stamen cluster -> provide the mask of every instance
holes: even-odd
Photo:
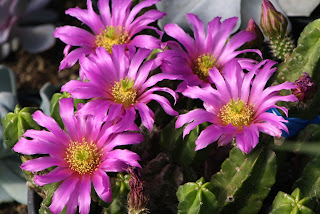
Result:
[[[66,155],[65,159],[69,165],[69,168],[81,175],[86,174],[92,174],[98,167],[101,162],[100,158],[102,154],[98,152],[98,150],[95,144],[91,143],[89,144],[85,141],[81,142],[77,142],[71,141],[68,148],[66,150]]]
[[[234,127],[235,126],[239,127],[241,130],[243,126],[247,126],[251,123],[254,112],[253,107],[244,102],[238,98],[235,102],[235,99],[231,99],[230,102],[225,105],[221,108],[219,113],[218,116],[222,120],[224,125],[227,125],[231,123]]]
[[[135,103],[136,101],[137,92],[135,88],[133,87],[134,83],[130,78],[128,80],[126,76],[125,80],[121,79],[121,81],[119,82],[115,82],[115,83],[112,88],[112,95],[114,99],[115,102],[122,104],[125,106],[129,106]]]
[[[209,70],[213,68],[215,66],[216,58],[214,58],[214,56],[210,54],[203,54],[203,55],[198,57],[196,60],[196,66],[195,64],[194,72],[198,77],[204,81],[208,81],[209,74]]]
[[[121,45],[127,43],[129,39],[129,34],[126,32],[124,27],[120,26],[115,26],[117,27],[111,26],[107,26],[106,29],[102,29],[100,34],[96,36],[96,38],[95,43],[97,47],[103,47],[110,53],[112,53],[112,47],[115,45]]]

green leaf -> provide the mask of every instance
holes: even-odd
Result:
[[[9,148],[13,148],[13,146],[17,143],[20,138],[25,132],[26,130],[31,129],[35,129],[39,130],[40,126],[32,119],[32,114],[39,108],[26,107],[22,109],[18,106],[17,105],[14,111],[15,112],[11,112],[6,115],[2,120],[2,124],[4,128],[4,136],[5,142]]]
[[[272,212],[271,210],[270,214],[312,214],[315,213],[309,208],[306,205],[308,201],[308,198],[306,198],[300,199],[300,192],[299,188],[298,188],[294,190],[294,192],[290,195],[280,191],[275,198],[272,205]]]
[[[211,214],[217,213],[218,203],[215,196],[211,191],[211,184],[208,182],[204,184],[204,179],[203,177],[194,183],[195,182],[190,182],[180,186],[178,189],[177,193],[177,197],[179,201],[178,210],[178,214],[194,214],[209,213],[213,213]]]
[[[219,204],[219,211],[222,213],[229,213],[233,210],[238,210],[238,213],[248,214],[249,213],[258,213],[262,205],[262,203],[269,193],[271,186],[275,183],[276,169],[276,157],[274,152],[270,151],[266,151],[260,146],[248,154],[244,154],[236,147],[231,150],[229,158],[225,160],[221,166],[221,171],[212,176],[210,182],[213,186],[213,192],[217,197]]]

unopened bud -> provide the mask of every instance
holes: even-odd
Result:
[[[280,38],[285,36],[286,34],[288,22],[284,15],[275,9],[275,8],[269,0],[263,0],[261,17],[260,24],[263,31],[269,38]]]
[[[295,83],[298,87],[294,89],[292,89],[293,94],[297,97],[300,102],[304,102],[312,98],[316,91],[316,86],[309,74],[304,72],[303,75],[299,76],[299,77],[295,82]]]
[[[246,30],[247,31],[253,33],[255,35],[255,39],[246,43],[246,47],[250,49],[257,48],[259,48],[258,49],[262,47],[264,39],[264,36],[259,27],[254,21],[252,18],[251,18],[248,23]]]

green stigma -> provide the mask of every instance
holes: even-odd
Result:
[[[111,39],[113,39],[115,31],[115,27],[111,26],[107,26],[106,31],[101,32],[103,33],[105,37],[107,37]]]
[[[120,82],[115,82],[111,90],[111,92],[115,102],[123,104],[125,106],[129,106],[135,103],[136,101],[137,92],[135,88],[133,87],[134,85],[134,81],[130,78],[126,77],[125,79],[121,79]]]
[[[235,113],[239,113],[241,110],[244,104],[242,100],[238,100],[240,99],[238,97],[236,101],[234,99],[230,100],[230,103],[229,101],[228,105],[232,111],[237,112]]]
[[[210,68],[212,68],[213,67],[216,60],[217,59],[212,57],[214,56],[209,54],[204,54],[202,57],[202,61],[205,67]]]
[[[89,153],[87,151],[83,150],[78,150],[80,151],[77,151],[76,155],[76,159],[80,161],[86,161],[89,157]]]
[[[124,80],[122,78],[120,81],[121,87],[124,92],[126,92],[133,87],[134,83],[133,79],[132,81],[130,77],[129,80],[127,76]]]
[[[213,68],[214,66],[218,66],[216,64],[216,58],[214,58],[214,56],[210,54],[203,54],[203,55],[198,57],[196,60],[194,69],[194,73],[201,79],[205,81],[207,81],[207,80],[209,76],[209,70]]]
[[[112,53],[112,47],[115,45],[124,44],[129,40],[129,36],[124,27],[120,26],[106,26],[106,29],[102,29],[100,34],[96,36],[96,38],[95,43],[97,47],[103,47],[110,53]]]

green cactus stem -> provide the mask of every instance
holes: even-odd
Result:
[[[292,193],[291,195],[285,193],[280,191],[275,198],[272,205],[272,212],[271,210],[270,214],[312,214],[315,213],[308,207],[307,206],[309,202],[310,201],[308,197],[301,199],[300,189],[296,188]]]
[[[274,57],[280,60],[286,60],[290,55],[294,49],[295,48],[294,41],[288,36],[281,37],[279,36],[277,37],[272,37],[269,42],[270,44],[271,51]]]
[[[4,117],[2,119],[2,124],[4,128],[4,135],[5,143],[6,143],[8,147],[12,149],[17,142],[27,129],[35,129],[39,130],[40,126],[32,119],[32,114],[39,108],[26,107],[22,109],[17,105],[14,111],[9,113]]]
[[[217,213],[218,203],[215,196],[211,190],[211,185],[208,181],[206,184],[203,177],[195,182],[189,182],[179,187],[177,193],[177,197],[179,201],[178,210],[178,214],[200,214],[213,213]]]
[[[263,201],[269,193],[270,189],[275,182],[275,178],[277,169],[275,152],[271,151],[266,151],[260,146],[248,154],[243,153],[236,147],[231,150],[229,158],[224,161],[219,172],[211,177],[210,183],[213,185],[213,192],[217,197],[219,205],[219,213],[231,213],[235,210],[241,214],[251,214],[258,213],[261,208]]]
[[[105,213],[112,214],[120,214],[127,213],[127,196],[129,192],[130,189],[129,184],[130,175],[123,175],[122,173],[118,173],[116,178],[112,181],[113,185],[112,186],[112,201],[108,208],[105,208]]]
[[[301,102],[296,103],[292,103],[286,107],[290,108],[290,117],[297,117],[305,119],[312,119],[319,114],[320,110],[319,101],[320,103],[320,91],[318,90],[320,86],[319,84],[320,78],[319,66],[320,60],[320,19],[317,19],[306,26],[300,36],[297,43],[297,47],[293,51],[291,55],[282,63],[278,66],[277,73],[277,82],[282,83],[286,81],[294,82],[298,80],[300,76],[307,73],[315,84],[315,90],[314,94],[310,100]]]

